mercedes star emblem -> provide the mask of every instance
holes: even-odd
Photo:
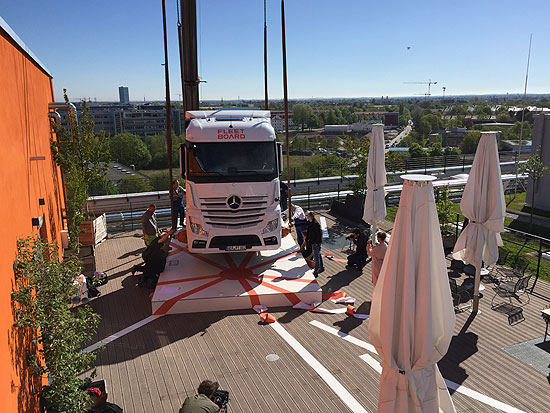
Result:
[[[242,202],[240,198],[238,196],[232,195],[234,196],[230,196],[227,201],[228,206],[232,209],[237,209],[241,206]]]

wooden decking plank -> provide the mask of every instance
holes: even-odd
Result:
[[[186,395],[193,394],[199,381],[211,375],[231,392],[230,410],[246,412],[262,410],[275,412],[294,411],[345,412],[349,410],[316,373],[268,326],[257,325],[257,315],[240,312],[221,312],[208,315],[198,314],[167,316],[141,328],[110,344],[97,357],[98,377],[106,379],[110,393],[109,399],[130,411],[177,411]],[[525,411],[544,411],[550,403],[546,376],[505,351],[503,347],[543,336],[545,327],[539,313],[550,301],[536,296],[523,309],[525,321],[515,326],[508,326],[507,316],[491,310],[492,284],[486,284],[485,296],[480,302],[481,312],[466,331],[477,336],[477,351],[464,359],[452,348],[441,368],[449,373],[448,379]],[[283,320],[282,326],[322,363],[368,411],[376,410],[378,390],[378,375],[357,356],[367,352],[308,324],[315,319],[335,328],[350,327],[345,315],[300,314],[292,311],[272,313]],[[101,339],[150,315],[150,304],[144,291],[133,287],[135,280],[127,272],[138,259],[143,243],[141,239],[124,235],[106,240],[96,251],[98,269],[118,275],[100,288],[102,296],[90,303],[103,317],[94,341]],[[344,263],[324,259],[326,271],[317,279],[324,288],[337,287],[357,299],[356,307],[371,299],[373,288],[370,279],[370,263],[360,276],[353,270],[347,270]],[[452,396],[458,411],[493,411],[497,410],[455,391]],[[352,228],[328,220],[330,235],[347,234]],[[365,322],[349,331],[353,336],[368,342],[368,330]],[[550,283],[539,280],[535,290],[550,297]],[[465,323],[469,313],[457,314],[456,335]],[[266,351],[277,353],[282,358],[276,362],[264,361]],[[333,250],[323,247],[323,251],[345,259],[348,255],[339,249]],[[515,374],[514,392],[510,392],[509,373]],[[274,391],[268,392],[259,384],[260,380]],[[201,337],[200,329],[209,324],[207,333]],[[324,303],[327,308],[338,307],[331,303]],[[159,329],[166,336],[158,337]]]
[[[256,383],[251,377],[250,368],[247,363],[243,363],[243,358],[239,357],[242,352],[238,338],[236,334],[225,334],[230,332],[225,329],[223,333],[217,328],[212,328],[213,334],[217,335],[217,342],[222,344],[230,366],[230,374],[237,377],[236,381],[240,386],[242,394],[249,408],[253,411],[266,411],[268,406],[263,397],[263,394],[257,391]]]
[[[251,363],[251,368],[256,374],[256,379],[259,384],[259,390],[269,406],[269,411],[289,412],[296,411],[307,412],[306,406],[302,402],[301,397],[296,397],[296,400],[291,400],[291,395],[285,391],[285,386],[281,382],[281,378],[276,375],[272,368],[274,362],[267,361],[265,357],[269,354],[277,354],[268,349],[277,348],[279,344],[275,345],[275,338],[274,334],[269,334],[269,327],[264,325],[259,325],[254,321],[256,315],[247,318],[241,317],[235,317],[231,324],[239,334],[239,337],[246,338],[243,342],[251,348],[251,356],[249,359]],[[258,339],[263,335],[269,335],[270,336],[273,347],[267,347],[265,343]]]

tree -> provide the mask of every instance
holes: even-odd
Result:
[[[461,148],[462,153],[468,154],[475,153],[477,148],[478,143],[481,135],[480,131],[468,131],[464,137],[460,145],[460,150]]]
[[[334,109],[331,108],[326,116],[326,120],[325,124],[332,125],[338,124],[338,119],[335,113]]]
[[[510,117],[508,113],[501,113],[496,116],[496,121],[500,123],[503,123],[510,122]]]
[[[404,165],[405,165],[404,161],[406,156],[406,152],[396,151],[390,151],[386,153],[385,162],[386,168],[388,172],[392,172],[405,171]]]
[[[441,117],[435,114],[431,113],[426,115],[422,116],[421,121],[426,120],[430,125],[430,129],[428,133],[442,129],[442,122]]]
[[[401,106],[400,104],[399,121],[399,126],[406,126],[411,118],[411,113],[409,109],[406,107],[404,105],[401,113]]]
[[[474,110],[474,114],[477,115],[478,119],[483,120],[489,120],[492,115],[492,111],[491,109],[488,105],[485,104],[481,105],[477,105]]]
[[[79,249],[80,224],[84,221],[84,208],[87,202],[89,186],[93,182],[106,174],[110,160],[109,144],[104,132],[98,134],[94,133],[94,122],[89,116],[89,110],[87,104],[83,100],[83,115],[78,126],[74,112],[69,110],[69,117],[70,131],[52,120],[51,125],[58,139],[50,138],[50,147],[53,159],[60,168],[64,176],[67,199],[66,212],[71,249]],[[69,99],[64,88],[64,98],[67,105],[69,105]]]
[[[148,166],[151,160],[151,155],[146,145],[140,138],[135,135],[126,132],[114,136],[111,141],[111,155],[114,160],[127,166],[134,165],[136,169],[142,169]]]
[[[119,193],[123,194],[132,193],[147,192],[153,190],[150,182],[144,178],[140,176],[135,175],[131,175],[123,178],[119,181],[118,186]]]
[[[432,144],[429,149],[429,155],[430,157],[439,156],[443,156],[443,152],[442,147],[440,142],[435,142],[437,143]]]
[[[522,129],[522,122],[515,122],[514,125],[503,132],[501,138],[502,140],[506,140],[519,141],[522,135],[522,141],[530,141],[532,138],[532,127],[530,123],[524,120],[523,125],[523,132]]]
[[[423,137],[424,137],[430,133],[432,129],[432,126],[430,122],[427,117],[428,116],[422,116],[419,121],[415,124],[415,128],[418,133]]]
[[[323,126],[322,121],[322,120],[318,114],[313,113],[307,121],[307,127],[310,129],[314,129],[319,128]]]
[[[161,134],[153,135],[145,138],[145,143],[151,155],[151,160],[149,164],[149,169],[164,169],[168,168],[168,154],[166,136],[166,131]],[[179,146],[185,142],[185,135],[183,134],[178,136],[172,131],[172,158],[175,162],[179,157]]]
[[[150,178],[150,183],[152,187],[152,190],[157,191],[164,191],[169,190],[170,186],[170,177],[168,172],[161,172],[153,174],[152,174]]]
[[[447,232],[449,224],[453,218],[453,202],[449,198],[450,192],[449,185],[446,185],[438,188],[438,199],[436,205],[440,227],[441,232],[443,233]]]
[[[293,120],[295,124],[300,124],[302,132],[304,129],[304,125],[308,122],[309,118],[313,115],[313,112],[311,106],[304,104],[297,104],[292,107]]]
[[[531,191],[532,196],[531,199],[530,227],[530,232],[532,227],[533,217],[535,207],[534,204],[535,186],[537,185],[538,181],[550,168],[542,163],[540,155],[540,145],[535,152],[531,155],[524,165],[523,169],[525,173],[527,173],[532,184]]]
[[[411,158],[417,158],[424,157],[427,155],[426,154],[422,147],[417,143],[412,143],[409,148],[409,154]]]
[[[94,196],[109,195],[118,194],[117,188],[112,181],[105,176],[102,176],[91,182],[89,188],[89,192],[88,190],[90,196]]]
[[[320,139],[319,143],[319,147],[326,149],[327,147],[327,140],[326,136],[323,135]]]
[[[445,147],[444,154],[445,156],[460,155],[460,149],[457,147],[451,147],[447,146],[449,147]]]

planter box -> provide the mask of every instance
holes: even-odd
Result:
[[[97,245],[107,237],[106,214],[101,215],[92,221],[86,221],[81,224],[80,228],[82,232],[79,236],[79,240],[82,245]]]

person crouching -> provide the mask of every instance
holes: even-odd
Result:
[[[367,255],[367,244],[368,238],[360,229],[356,228],[353,232],[347,239],[352,241],[356,246],[356,251],[348,257],[347,261],[347,265],[356,267],[362,269],[366,265]]]

